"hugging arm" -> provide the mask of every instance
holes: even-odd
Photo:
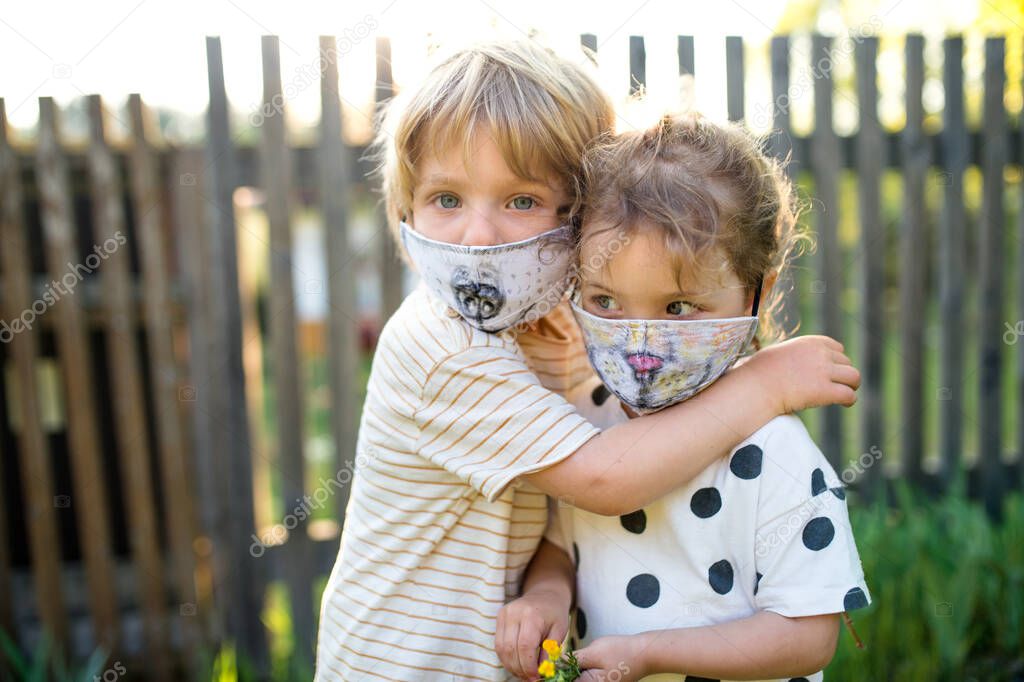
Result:
[[[665,409],[609,428],[585,443],[574,454],[549,467],[523,477],[546,494],[593,513],[612,516],[633,512],[690,481],[711,463],[776,416],[811,407],[830,404],[853,405],[861,378],[837,341],[823,336],[802,336],[761,350],[693,398]]]

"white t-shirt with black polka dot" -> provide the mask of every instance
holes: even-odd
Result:
[[[573,556],[577,567],[577,607],[569,645],[579,649],[600,636],[709,625],[746,617],[762,609],[793,617],[845,612],[869,605],[870,597],[851,529],[843,484],[796,416],[788,415],[773,419],[684,487],[642,509],[620,517],[604,517],[563,504],[554,506],[546,536]],[[607,428],[628,418],[602,384],[576,395],[576,408],[595,425]],[[673,674],[644,677],[646,682],[706,679]],[[821,671],[805,679],[822,680]],[[738,656],[743,643],[736,642]]]

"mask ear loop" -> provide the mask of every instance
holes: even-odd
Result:
[[[760,277],[756,286],[753,299],[751,317],[757,317],[761,294],[763,281],[763,276],[761,279]]]

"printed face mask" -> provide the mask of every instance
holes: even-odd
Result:
[[[568,286],[572,254],[570,225],[563,226],[523,241],[492,246],[463,246],[428,239],[403,222],[400,226],[403,243],[421,278],[433,294],[455,310],[471,325],[485,332],[500,332],[526,320],[539,319],[552,310],[561,300]]]
[[[689,398],[712,383],[731,367],[753,338],[757,327],[757,315],[722,319],[678,320],[629,320],[600,318],[585,311],[572,302],[572,308],[580,328],[590,361],[607,388],[624,403],[640,414],[650,413]]]

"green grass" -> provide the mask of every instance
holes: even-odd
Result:
[[[880,502],[868,507],[857,506],[854,498],[851,518],[873,603],[867,608],[853,612],[855,626],[867,648],[858,651],[851,637],[843,633],[837,655],[825,673],[831,682],[850,680],[1015,680],[1024,675],[1024,496],[1017,492],[1005,500],[1005,520],[1000,526],[991,522],[980,505],[953,494],[934,501],[901,486],[897,504],[892,510]]]

